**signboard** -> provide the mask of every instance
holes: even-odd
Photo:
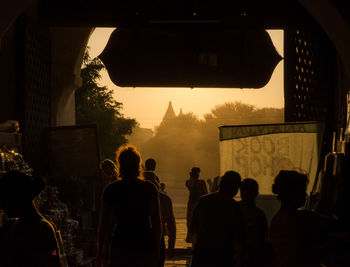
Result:
[[[309,180],[308,191],[310,192],[317,172],[323,128],[322,124],[311,122],[305,123],[294,123],[261,125],[239,126],[226,126],[220,127],[220,169],[221,175],[228,170],[234,170],[240,173],[243,178],[252,178],[257,180],[259,184],[261,194],[271,194],[273,181],[280,170],[294,170],[308,174]]]
[[[98,208],[100,204],[100,180],[99,168],[100,158],[96,125],[86,125],[51,127],[47,129],[48,147],[47,160],[48,158],[49,179],[60,180],[66,185],[60,194],[70,195],[69,200],[71,203],[70,207],[74,210],[70,210],[71,214],[75,214],[82,206],[82,227],[97,227],[99,212]],[[77,184],[72,181],[77,179],[83,182]],[[67,185],[67,179],[71,182]],[[77,186],[80,188],[71,188]]]
[[[48,128],[48,148],[49,170],[50,175],[59,175],[64,174],[81,177],[86,179],[95,178],[99,175],[98,168],[100,160],[96,125],[80,125],[76,126],[72,126],[54,127]]]

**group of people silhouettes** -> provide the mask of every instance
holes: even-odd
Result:
[[[198,187],[196,193],[201,192],[195,203],[192,203],[191,195],[193,195],[194,186],[188,186],[193,176],[185,183],[190,191],[190,196],[188,204],[189,210],[192,214],[188,216],[188,232],[187,239],[193,243],[192,267],[207,266],[263,266],[267,261],[264,257],[263,252],[266,251],[266,242],[268,233],[268,229],[266,217],[263,211],[255,206],[255,200],[259,193],[258,185],[255,180],[248,178],[241,181],[241,176],[236,172],[231,170],[226,172],[217,183],[217,189],[208,195],[204,189],[198,190],[206,186],[204,180],[196,179]],[[242,202],[237,202],[234,198],[240,189]],[[198,167],[191,169],[200,171]]]
[[[242,180],[240,174],[232,170],[228,171],[216,181],[215,189],[208,193],[205,182],[199,178],[200,168],[193,167],[186,185],[190,193],[189,197],[187,217],[188,221],[188,234],[186,240],[193,244],[191,267],[224,267],[228,266],[249,267],[271,266],[280,267],[306,267],[321,266],[322,256],[321,249],[327,233],[336,224],[335,220],[321,216],[313,212],[299,209],[305,204],[308,179],[306,175],[293,171],[282,170],[276,177],[272,186],[273,192],[281,202],[281,207],[273,218],[269,228],[264,212],[254,204],[259,192],[258,183],[253,179],[247,178]],[[97,266],[146,267],[164,266],[166,250],[170,258],[173,254],[176,236],[176,227],[171,198],[162,191],[160,180],[155,173],[156,163],[155,159],[148,159],[143,167],[140,154],[134,146],[124,145],[117,150],[115,163],[107,159],[99,165],[105,176],[105,187],[102,194],[97,249]],[[0,229],[0,266],[60,266],[59,249],[56,232],[53,225],[43,218],[32,200],[45,188],[45,182],[41,179],[23,174],[17,171],[11,171],[0,178],[0,208],[5,211],[9,219]],[[239,190],[241,198],[239,202],[234,199]],[[169,236],[167,251],[165,244],[165,235]]]
[[[275,178],[272,188],[273,193],[277,195],[277,199],[281,202],[280,208],[272,219],[269,228],[264,212],[256,206],[256,199],[259,193],[258,183],[254,179],[248,178],[241,181],[241,177],[237,172],[230,170],[210,184],[213,189],[218,185],[210,194],[204,194],[205,190],[200,190],[203,194],[195,204],[191,203],[191,191],[188,206],[192,213],[189,217],[188,239],[193,243],[192,267],[232,266],[255,267],[294,267],[347,266],[350,262],[334,265],[336,256],[331,247],[327,247],[328,238],[330,233],[343,233],[349,241],[349,223],[344,221],[324,216],[309,210],[303,209],[307,196],[307,189],[308,179],[306,175],[295,171],[281,170]],[[203,187],[204,181],[196,177],[198,189]],[[241,201],[237,202],[234,198],[240,189]],[[185,183],[190,190],[194,190],[187,183],[192,177]]]

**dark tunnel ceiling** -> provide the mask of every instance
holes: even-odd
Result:
[[[301,5],[298,0],[246,0],[242,1],[222,0],[170,0],[166,1],[154,0],[136,0],[122,1],[102,0],[98,1],[86,0],[55,0],[51,1],[39,0],[38,11],[39,17],[41,21],[49,26],[74,27],[130,27],[134,29],[143,29],[155,24],[164,27],[171,27],[170,25],[189,27],[194,24],[201,25],[202,28],[209,27],[219,27],[229,28],[233,30],[266,29],[287,29],[290,25],[292,29],[296,26],[309,27],[312,31],[317,23]],[[336,7],[340,9],[343,8],[342,1],[332,0]],[[343,11],[344,15],[348,15],[347,11]],[[260,88],[257,82],[255,88]],[[238,87],[244,87],[244,84]]]
[[[196,22],[205,21],[228,24],[239,27],[244,26],[249,26],[267,28],[282,28],[291,23],[304,23],[308,18],[308,14],[300,5],[298,1],[294,0],[246,0],[242,1],[222,0],[170,0],[166,1],[154,0],[134,0],[122,1],[102,0],[98,1],[86,0],[54,0],[50,1],[44,0],[40,0],[38,9],[41,19],[52,26],[77,26],[100,27],[140,24],[163,21],[192,21]]]

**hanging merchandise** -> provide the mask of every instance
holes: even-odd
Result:
[[[14,170],[19,171],[27,175],[32,175],[33,171],[33,170],[24,160],[23,156],[19,153],[13,150],[8,150],[0,147],[0,162],[1,160],[0,167],[0,175],[2,175],[11,170]]]
[[[347,180],[345,180],[348,167],[347,168],[347,163],[349,160],[347,153],[348,142],[345,140],[343,128],[341,127],[338,139],[335,132],[333,134],[332,147],[332,151],[325,156],[324,165],[323,169],[319,173],[318,177],[311,194],[314,199],[311,208],[325,215],[336,217],[341,217],[345,216],[346,205],[343,204],[346,197]]]
[[[5,174],[5,154],[1,149],[0,147],[0,177],[4,172]]]
[[[77,232],[79,227],[78,222],[70,218],[69,210],[67,205],[60,200],[58,196],[59,194],[57,187],[47,186],[43,191],[37,198],[35,202],[41,213],[45,218],[54,224],[56,229],[57,229],[56,234],[63,240],[59,240],[61,245],[61,261],[70,261],[70,259],[76,257],[77,254],[81,253],[79,249],[76,248],[75,242],[77,238]]]
[[[49,221],[55,225],[57,241],[61,240],[59,248],[60,248],[60,258],[62,267],[67,267],[67,261],[71,258],[76,258],[75,262],[80,263],[84,262],[83,251],[76,248],[75,241],[77,237],[78,222],[71,219],[67,205],[61,202],[58,197],[58,192],[57,188],[47,186],[35,200],[36,205],[41,214]],[[4,148],[6,146],[0,146],[0,176],[10,171],[19,171],[27,175],[32,176],[33,174],[33,170],[24,159],[23,155],[13,150]],[[5,215],[0,209],[0,227],[6,219]]]

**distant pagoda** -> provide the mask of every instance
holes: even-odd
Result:
[[[173,102],[169,101],[168,107],[166,112],[164,116],[163,117],[162,122],[167,121],[165,120],[169,120],[177,117],[176,116],[176,115],[173,108],[172,103]]]

